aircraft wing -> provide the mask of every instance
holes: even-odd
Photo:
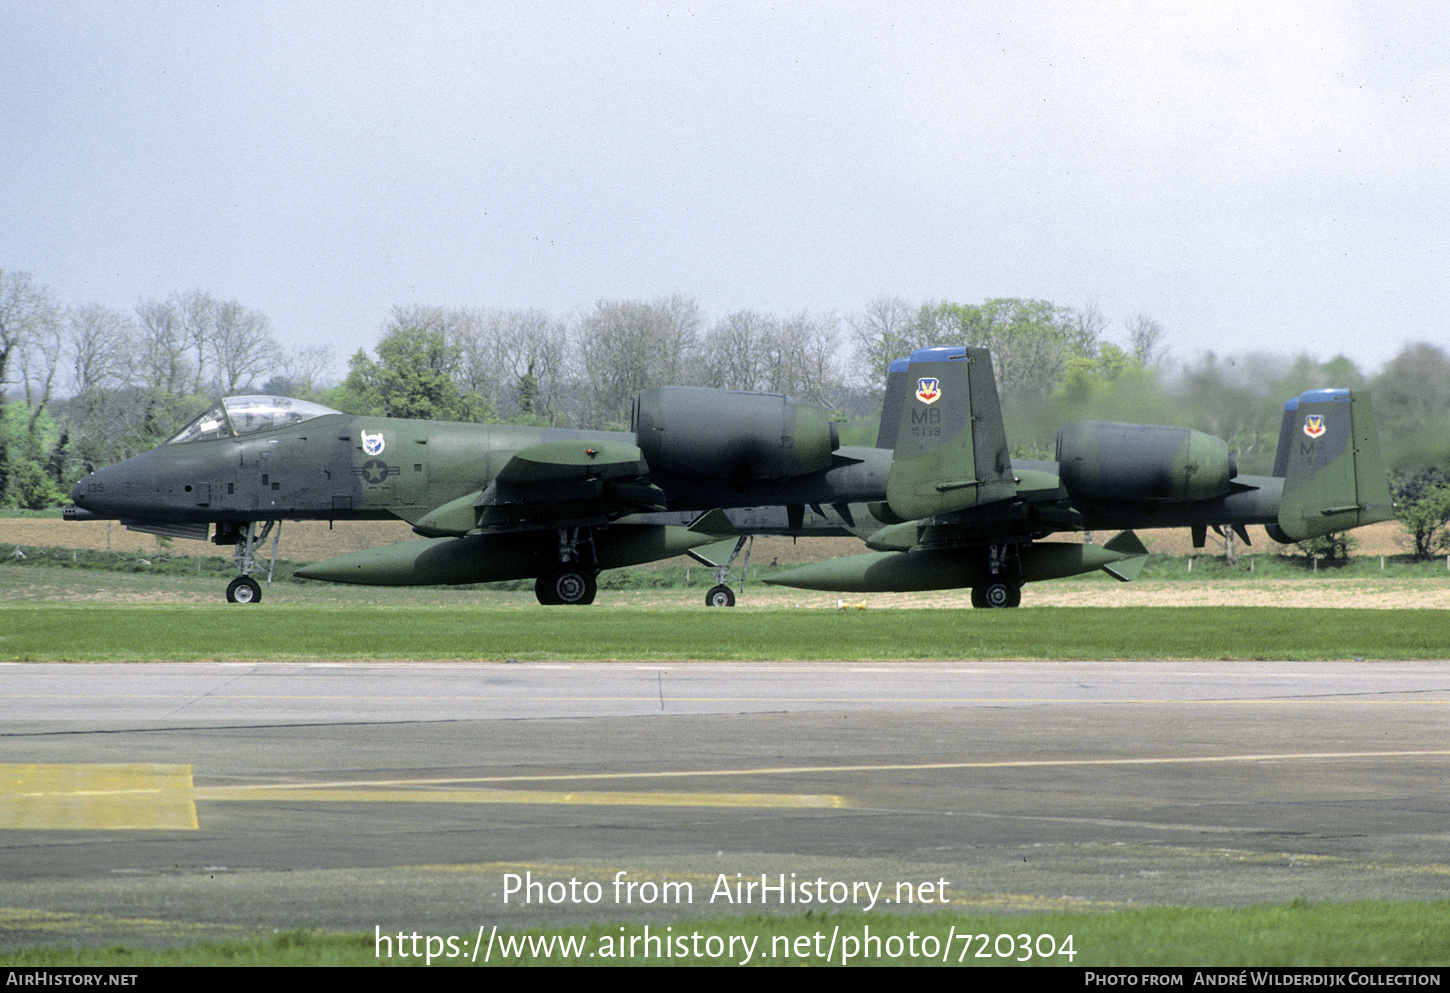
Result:
[[[665,510],[665,494],[647,479],[648,467],[638,447],[614,442],[572,440],[542,442],[517,451],[486,487],[432,510],[413,523],[416,532],[431,537],[606,524],[630,513]]]

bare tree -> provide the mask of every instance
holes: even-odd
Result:
[[[210,360],[214,385],[222,395],[231,395],[251,389],[254,383],[274,371],[281,363],[281,349],[271,334],[269,321],[263,314],[245,308],[235,300],[214,304],[210,323],[211,335],[207,345],[207,355]]]
[[[506,311],[498,320],[498,349],[504,361],[503,367],[511,377],[510,400],[520,415],[554,424],[561,413],[560,406],[566,387],[568,344],[567,326],[540,310]]]
[[[1068,329],[1069,346],[1074,355],[1086,358],[1095,358],[1099,352],[1102,336],[1108,325],[1108,320],[1097,307],[1096,302],[1090,300],[1079,310],[1072,312]]]
[[[187,354],[190,341],[186,320],[175,300],[163,302],[143,299],[136,308],[138,336],[132,355],[132,368],[130,378],[136,387],[174,394],[194,393],[192,388],[199,377],[198,370]]]
[[[1129,352],[1138,363],[1146,367],[1152,365],[1162,357],[1166,332],[1160,323],[1145,313],[1140,313],[1134,317],[1123,322],[1128,335]]]
[[[763,390],[790,394],[818,403],[826,403],[827,392],[838,384],[835,363],[837,320],[832,316],[814,318],[804,311],[775,324],[773,332],[766,340]]]
[[[126,443],[129,448],[140,450],[168,437],[182,426],[197,406],[195,387],[201,376],[188,354],[191,343],[185,319],[177,299],[165,302],[142,300],[137,307],[137,334],[135,346],[131,353],[130,381],[135,392],[137,412],[134,426]]]
[[[504,333],[502,312],[478,309],[415,308],[423,322],[422,326],[435,327],[443,331],[448,342],[460,350],[459,376],[460,388],[488,398],[498,411],[504,409],[502,402],[507,391],[505,365],[500,341]]]
[[[715,388],[751,391],[762,389],[761,353],[765,343],[776,335],[776,322],[772,317],[746,310],[732,313],[719,321],[707,332],[700,343],[698,372],[694,378],[698,384]]]
[[[194,290],[184,294],[174,294],[169,302],[181,327],[180,333],[194,357],[192,368],[194,379],[190,392],[199,395],[204,389],[204,377],[207,370],[209,355],[215,334],[216,306],[210,295],[200,290]]]
[[[117,389],[124,385],[127,375],[127,356],[134,333],[134,325],[125,315],[98,304],[70,309],[65,324],[65,341],[70,353],[72,387],[78,395],[95,390]]]
[[[36,286],[28,273],[0,270],[0,398],[19,367],[22,354],[56,332],[61,323],[61,311],[46,288]]]
[[[302,399],[313,399],[323,388],[323,381],[333,362],[333,351],[327,346],[302,346],[281,359],[282,375],[286,378],[292,395]]]
[[[59,321],[48,321],[35,330],[30,342],[19,354],[20,377],[28,410],[27,436],[34,441],[37,423],[51,398],[55,379],[62,364],[62,327]]]
[[[602,301],[578,322],[576,336],[582,356],[587,394],[587,418],[591,426],[626,425],[635,393],[649,386],[683,383],[688,365],[693,361],[696,337],[701,320],[694,299],[677,295],[649,303]]]
[[[859,374],[868,386],[879,393],[884,390],[888,369],[891,361],[907,355],[921,344],[913,340],[912,335],[918,309],[899,296],[880,296],[870,302],[863,313],[848,318],[847,323],[856,353],[856,362],[862,371]]]

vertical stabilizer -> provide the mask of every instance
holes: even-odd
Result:
[[[1286,402],[1274,472],[1284,478],[1277,528],[1270,528],[1271,536],[1282,542],[1300,541],[1392,518],[1393,508],[1368,392],[1326,389],[1308,391]]]
[[[894,449],[896,444],[901,406],[908,394],[907,387],[908,373],[910,358],[898,358],[890,363],[883,401],[882,415],[878,433],[876,447],[880,449]]]
[[[917,520],[1012,497],[1016,492],[989,350],[960,347],[918,349],[908,360],[894,362],[889,375],[881,436],[893,442],[893,459],[886,493],[891,511],[906,520]]]

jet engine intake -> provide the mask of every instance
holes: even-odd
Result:
[[[785,395],[741,392],[694,387],[661,387],[642,390],[636,398],[632,417],[636,443],[652,470],[679,475],[733,480],[789,478],[823,470],[832,466],[832,454],[840,445],[836,426],[825,409]]]
[[[1060,429],[1057,441],[1060,480],[1072,497],[1085,499],[1184,502],[1215,498],[1229,492],[1238,469],[1225,441],[1195,430],[1175,427],[1098,422],[1075,422]]]

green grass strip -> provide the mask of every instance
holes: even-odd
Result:
[[[692,920],[663,924],[607,923],[578,928],[483,932],[490,954],[473,956],[478,933],[427,936],[359,935],[290,930],[269,941],[234,942],[155,951],[116,946],[106,949],[31,949],[0,954],[0,966],[237,966],[728,965],[866,964],[871,965],[1260,967],[1429,967],[1450,964],[1450,902],[1314,904],[1296,903],[1237,909],[1159,907],[1109,913],[1061,913],[1021,916],[841,913]]]
[[[847,611],[812,610],[712,611],[609,610],[600,608],[468,609],[443,606],[329,607],[324,606],[26,605],[0,606],[0,661],[258,660],[323,659],[622,660],[1151,659],[1198,658],[1232,660],[1439,659],[1450,649],[1450,619],[1439,611],[1407,610],[1186,607],[1060,608],[1050,611],[913,610]]]

